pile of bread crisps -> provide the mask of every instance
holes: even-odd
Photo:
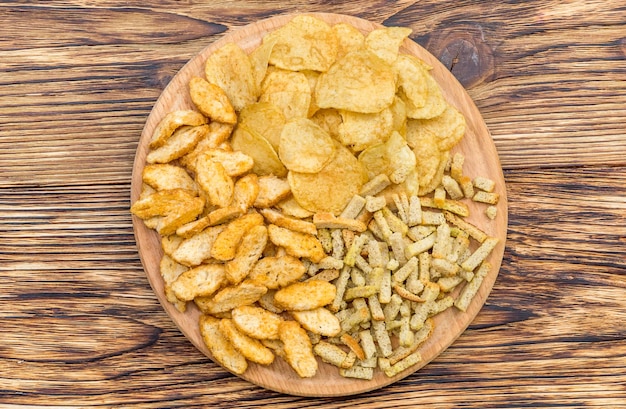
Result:
[[[237,375],[246,372],[250,361],[264,366],[283,358],[301,378],[314,377],[321,362],[336,366],[341,376],[369,380],[379,370],[392,377],[420,362],[419,348],[434,331],[433,316],[453,306],[465,312],[492,265],[485,260],[499,241],[464,219],[469,215],[467,199],[485,203],[485,217],[496,218],[498,198],[493,180],[463,174],[464,155],[450,151],[465,134],[465,117],[445,99],[427,64],[414,56],[398,52],[411,30],[399,27],[380,28],[365,35],[346,23],[332,25],[310,16],[301,15],[266,35],[258,48],[248,54],[231,42],[207,57],[204,77],[192,78],[187,87],[194,109],[173,111],[163,117],[150,140],[140,196],[130,211],[161,236],[163,255],[160,267],[167,299],[183,312],[191,301],[202,313],[198,326],[203,339],[215,360]]]

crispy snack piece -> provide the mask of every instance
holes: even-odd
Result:
[[[212,120],[229,124],[235,124],[237,121],[237,117],[233,108],[224,90],[218,86],[210,83],[203,79],[198,77],[193,77],[189,83],[190,96],[193,102],[200,112]]]
[[[316,373],[318,368],[318,364],[313,353],[312,345],[309,337],[304,329],[295,321],[283,321],[279,328],[279,339],[283,342],[284,346],[285,358],[290,365],[297,373],[301,377],[306,378],[313,377]]]
[[[254,162],[250,156],[238,151],[229,151],[218,148],[204,150],[200,156],[202,161],[211,160],[218,162],[223,166],[227,175],[231,177],[238,177],[248,172],[253,168]]]
[[[244,235],[240,244],[237,249],[234,259],[226,263],[225,273],[229,282],[233,284],[237,284],[247,277],[249,272],[254,264],[259,260],[267,243],[267,228],[262,225],[251,227]]]
[[[263,345],[259,340],[252,338],[240,331],[231,319],[222,319],[219,324],[219,329],[225,337],[229,340],[236,350],[240,352],[246,359],[264,365],[268,365],[272,363],[274,359],[274,355],[271,350]]]
[[[290,170],[298,172],[311,173],[316,173],[322,170],[325,165],[331,160],[335,152],[335,145],[330,135],[311,120],[304,118],[294,118],[285,124],[281,133],[278,154],[283,164]]]
[[[240,151],[254,159],[254,165],[252,171],[259,176],[272,175],[283,177],[287,175],[287,170],[280,160],[276,151],[267,139],[245,125],[239,124],[235,129],[232,136],[231,141],[232,148],[236,151]]]
[[[277,291],[274,297],[275,303],[280,307],[290,311],[303,311],[310,310],[325,306],[334,300],[337,290],[335,286],[329,282],[323,281],[312,280],[304,282],[297,282]]]
[[[263,294],[267,293],[267,288],[249,280],[245,280],[238,285],[224,288],[219,291],[212,297],[196,297],[194,301],[200,310],[205,313],[214,315],[229,311],[237,307],[245,305],[250,305],[259,300]]]
[[[224,266],[219,264],[204,264],[184,272],[173,282],[171,288],[178,299],[185,301],[190,301],[199,296],[209,296],[219,289],[222,285],[226,283],[224,270]]]
[[[235,256],[240,242],[248,230],[255,226],[263,225],[263,217],[257,213],[249,213],[230,222],[222,232],[220,232],[212,246],[211,251],[211,256],[216,259],[222,261],[232,260]]]
[[[142,219],[148,219],[158,216],[163,216],[156,228],[160,235],[165,235],[173,234],[178,227],[194,219],[201,213],[204,208],[204,201],[201,197],[197,197],[193,191],[182,189],[170,189],[156,192],[138,200],[131,206],[131,212]]]
[[[240,330],[249,336],[258,339],[270,339],[275,340],[279,338],[279,330],[280,324],[283,320],[280,316],[263,308],[252,306],[241,306],[232,310],[232,317],[233,321]]]
[[[251,173],[240,178],[235,182],[232,202],[230,207],[240,209],[243,214],[245,212],[252,207],[257,198],[259,192],[258,175]]]
[[[277,246],[284,247],[287,253],[295,257],[305,257],[314,262],[318,262],[326,256],[319,240],[313,235],[297,232],[271,224],[268,227],[269,239]]]
[[[260,176],[258,180],[259,188],[259,192],[254,204],[255,207],[260,208],[268,208],[274,206],[288,197],[291,192],[289,184],[287,180],[273,175],[268,175],[266,176]]]
[[[197,179],[198,183],[207,194],[210,202],[219,207],[227,207],[231,202],[234,190],[234,183],[222,164],[212,159],[209,155],[204,154],[199,156],[196,162],[197,170]]]
[[[142,181],[158,191],[164,190],[181,189],[197,192],[198,188],[195,182],[183,168],[168,164],[147,164],[142,171]]]
[[[255,80],[252,64],[247,54],[235,43],[228,43],[210,55],[207,60],[205,66],[205,75],[208,82],[219,86],[226,94],[235,111],[241,111],[245,106],[255,102],[258,95],[258,89]]]
[[[412,31],[411,29],[403,27],[386,27],[371,31],[365,38],[365,43],[366,47],[383,60],[391,65],[396,60],[400,46],[405,39],[409,36]]]
[[[207,228],[192,236],[183,240],[179,245],[172,253],[172,258],[183,265],[190,266],[197,266],[211,258],[211,251],[213,244],[220,233],[224,230],[224,226],[215,226]]]
[[[320,307],[315,309],[303,311],[291,311],[291,314],[294,318],[297,321],[307,330],[319,335],[331,337],[338,335],[341,331],[341,326],[339,321],[335,315],[325,308]]]
[[[299,280],[305,274],[306,270],[305,266],[298,258],[287,255],[281,256],[271,256],[262,258],[255,264],[252,270],[249,274],[249,278],[254,281],[265,286],[269,289],[277,289],[291,284]]]
[[[227,369],[237,374],[243,374],[246,370],[248,366],[247,362],[244,356],[236,350],[232,344],[228,340],[219,329],[220,319],[206,315],[201,315],[199,321],[200,333],[205,344],[215,359]]]
[[[169,113],[160,121],[155,130],[150,141],[149,146],[151,149],[155,149],[165,145],[165,142],[171,137],[175,130],[183,126],[197,126],[205,124],[207,120],[203,115],[196,111],[190,110],[178,110]]]
[[[310,222],[286,216],[282,214],[282,213],[272,209],[261,209],[260,212],[265,218],[268,222],[287,229],[307,234],[313,235],[317,235],[317,230],[316,225]]]
[[[146,163],[167,163],[184,156],[193,150],[198,143],[207,135],[209,128],[207,125],[201,125],[197,126],[183,126],[175,130],[171,136],[165,141],[163,145],[149,152],[146,158]]]

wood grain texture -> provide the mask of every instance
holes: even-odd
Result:
[[[511,407],[626,408],[626,183],[626,11],[622,1],[460,2],[358,0],[350,2],[172,1],[75,1],[0,1],[0,177],[0,406],[125,407],[310,407],[331,408],[354,407]],[[228,31],[262,18],[299,11],[346,13],[388,25],[411,26],[413,39],[440,59],[469,90],[489,127],[503,164],[509,200],[509,230],[503,266],[487,303],[468,330],[444,354],[414,375],[381,390],[343,399],[298,398],[271,392],[229,375],[197,351],[170,321],[154,296],[140,264],[128,212],[132,164],[139,136],[152,106],[167,83],[189,58]]]

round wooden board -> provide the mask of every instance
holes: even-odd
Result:
[[[435,317],[435,331],[420,349],[422,362],[391,378],[386,377],[381,371],[376,371],[374,379],[369,381],[344,378],[339,376],[337,368],[320,362],[320,367],[316,377],[301,380],[283,359],[278,359],[270,366],[251,365],[241,377],[253,383],[278,392],[304,396],[339,396],[356,394],[380,388],[397,381],[416,371],[438,356],[459,337],[479,312],[494,284],[502,261],[507,229],[507,202],[504,180],[496,148],[479,111],[463,87],[447,69],[433,56],[414,42],[406,39],[400,52],[418,56],[433,67],[431,73],[440,85],[447,101],[456,107],[465,115],[467,122],[466,136],[453,150],[466,154],[464,173],[472,177],[478,175],[488,177],[496,182],[496,192],[500,194],[497,217],[492,222],[484,214],[484,205],[467,202],[472,213],[468,220],[478,226],[489,235],[500,238],[500,242],[488,258],[494,267],[483,282],[479,291],[466,313],[452,307]],[[156,126],[162,117],[172,110],[194,108],[189,96],[187,85],[191,76],[204,76],[204,62],[210,54],[228,42],[235,42],[248,52],[257,47],[265,34],[282,26],[292,19],[294,15],[283,15],[254,23],[228,34],[208,46],[186,64],[171,81],[160,96],[147,120],[138,145],[132,176],[131,199],[132,204],[138,199],[142,184],[141,175],[149,148],[148,143]],[[147,228],[140,219],[133,216],[133,225],[139,253],[149,281],[159,300],[168,314],[188,339],[203,353],[211,357],[201,338],[198,328],[199,310],[191,302],[186,313],[181,313],[165,299],[163,282],[158,268],[162,255],[159,236],[156,232]],[[323,13],[310,14],[331,24],[347,22],[365,33],[382,26],[359,18],[343,15]]]

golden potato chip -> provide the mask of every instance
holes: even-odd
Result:
[[[218,148],[213,149],[207,149],[198,157],[203,157],[202,161],[211,160],[221,163],[227,175],[231,177],[237,177],[246,173],[252,169],[254,165],[254,160],[249,156],[239,151],[228,151]]]
[[[269,60],[276,41],[275,39],[265,41],[248,55],[252,66],[253,76],[256,87],[256,91],[255,95],[260,95],[261,84],[266,75],[269,64]]]
[[[196,297],[194,300],[195,303],[202,312],[209,314],[218,314],[229,311],[239,306],[250,305],[259,300],[263,294],[267,293],[267,288],[249,280],[245,280],[238,285],[223,288],[211,297]]]
[[[197,192],[198,188],[196,184],[186,171],[180,167],[167,164],[147,164],[142,171],[142,181],[158,191],[162,190],[183,189]]]
[[[404,90],[404,89],[399,90],[398,95],[403,98],[407,109],[407,117],[414,119],[426,119],[435,117],[441,114],[445,109],[447,105],[439,86],[429,72],[423,77],[426,81],[427,91],[426,103],[422,107],[415,106]]]
[[[249,213],[230,222],[223,231],[219,233],[212,245],[211,252],[211,256],[217,260],[224,261],[232,260],[236,254],[238,246],[246,232],[255,226],[259,226],[263,224],[263,216],[257,213]]]
[[[274,175],[280,177],[286,176],[287,170],[282,163],[272,145],[262,136],[255,132],[251,131],[244,126],[238,125],[233,134],[231,141],[232,146],[236,151],[240,151],[254,159],[254,165],[252,171],[260,176],[267,175]]]
[[[222,319],[219,324],[219,329],[222,333],[231,343],[246,359],[264,365],[268,365],[272,363],[274,359],[274,355],[269,348],[265,347],[261,342],[256,339],[250,337],[240,331],[231,319]]]
[[[189,83],[189,90],[192,101],[198,110],[203,114],[212,120],[229,124],[233,124],[237,122],[237,117],[233,108],[226,94],[219,86],[212,84],[201,78],[197,77],[193,77]]]
[[[301,311],[292,311],[291,314],[295,320],[299,322],[303,328],[317,334],[324,336],[333,337],[337,335],[341,332],[341,326],[339,321],[336,316],[327,309],[322,307],[316,309]]]
[[[318,79],[315,91],[315,97],[317,104],[320,108],[333,108],[364,113],[374,113],[379,112],[390,105],[393,101],[396,90],[396,81],[395,74],[389,65],[368,50],[358,50],[349,53],[335,63],[328,72],[322,73]]]
[[[394,101],[390,107],[392,113],[393,123],[392,129],[397,132],[404,137],[406,136],[406,126],[407,122],[406,109],[406,105],[402,99],[396,96],[394,99]]]
[[[338,50],[337,59],[341,58],[350,52],[363,48],[365,41],[365,36],[360,31],[350,24],[344,23],[338,23],[331,28],[334,33],[338,43]]]
[[[329,304],[334,300],[337,290],[333,284],[325,281],[317,280],[311,280],[304,282],[297,282],[279,290],[275,293],[274,298],[276,305],[286,310],[293,311],[302,311],[311,310],[322,307]]]
[[[380,174],[384,174],[388,176],[391,181],[396,184],[402,183],[416,166],[416,159],[415,155],[407,144],[404,138],[398,133],[394,131],[391,136],[386,142],[372,146],[361,153],[358,158],[359,162],[363,165],[367,172],[370,179]]]
[[[297,258],[287,255],[282,256],[271,256],[260,259],[254,266],[248,277],[255,282],[263,285],[269,289],[277,289],[293,283],[300,279],[306,271],[304,264]]]
[[[234,183],[232,179],[227,173],[222,163],[213,160],[209,154],[203,154],[198,157],[196,163],[197,173],[196,177],[198,183],[207,194],[209,199],[210,203],[219,207],[227,207],[230,203],[232,199],[234,188]]]
[[[243,355],[237,351],[219,329],[219,319],[206,315],[201,315],[199,321],[199,326],[202,339],[214,358],[227,369],[237,374],[243,374],[246,370],[248,366],[247,361]]]
[[[367,176],[362,166],[350,151],[342,146],[337,146],[336,153],[329,163],[318,173],[314,174],[289,171],[288,179],[294,198],[304,208],[312,212],[328,212],[338,215],[354,195],[358,193],[361,187],[367,181]]]
[[[241,306],[232,310],[232,318],[237,328],[247,335],[257,339],[278,339],[280,323],[283,321],[280,316],[263,308],[252,306]]]
[[[318,364],[313,352],[311,341],[306,331],[295,321],[284,321],[280,323],[279,332],[279,339],[284,343],[284,348],[285,358],[292,368],[296,371],[299,376],[304,378],[313,377],[316,373],[318,368]]]
[[[335,139],[339,139],[338,131],[339,127],[342,122],[342,117],[338,110],[334,109],[320,109],[309,119],[327,132],[329,135]]]
[[[167,163],[179,158],[187,154],[193,150],[199,141],[203,139],[207,135],[209,128],[207,125],[201,125],[199,126],[184,126],[180,127],[173,133],[171,137],[167,139],[163,145],[149,152],[146,158],[146,163]]]
[[[338,139],[341,143],[357,152],[361,151],[373,145],[386,141],[389,137],[394,125],[392,111],[388,108],[386,108],[377,113],[362,113],[347,111],[340,111],[342,122],[339,126],[338,131]]]
[[[437,142],[440,151],[444,151],[449,150],[461,140],[465,132],[466,123],[465,118],[458,110],[451,105],[447,104],[443,113],[433,118],[427,119],[418,119],[413,123],[412,132],[424,133],[429,132],[435,135]]]
[[[218,86],[226,93],[230,102],[236,111],[240,111],[246,106],[256,101],[258,93],[258,89],[256,83],[252,64],[247,54],[236,44],[232,43],[228,43],[211,54],[207,59],[205,66],[205,74],[206,78],[209,82]]]
[[[313,122],[305,118],[297,118],[287,122],[283,128],[281,135],[278,154],[280,159],[287,169],[298,172],[309,173],[318,173],[331,160],[335,152],[335,145],[333,139],[321,128]]]
[[[308,258],[314,262],[318,262],[326,256],[320,242],[316,237],[312,235],[294,231],[271,224],[268,227],[269,239],[277,246],[284,247],[287,253],[295,257],[303,257]]]
[[[190,301],[199,296],[209,296],[219,289],[222,285],[226,283],[225,270],[223,265],[219,264],[204,264],[184,272],[172,283],[171,288],[178,299],[185,301]]]
[[[415,109],[424,107],[428,96],[428,83],[426,78],[429,74],[423,63],[414,56],[406,55],[399,55],[393,66],[398,76],[398,87],[403,91],[406,98]]]
[[[267,229],[264,225],[251,227],[244,235],[236,251],[235,257],[226,263],[226,277],[230,283],[237,284],[247,277],[254,264],[259,260],[267,243],[268,238]]]
[[[320,73],[316,71],[309,70],[301,71],[306,77],[309,83],[311,99],[309,106],[309,109],[307,115],[309,118],[315,114],[319,109],[319,107],[316,102],[313,91],[316,87],[317,83]]]
[[[446,165],[450,155],[449,151],[440,152],[438,160],[438,164],[436,169],[431,180],[427,182],[422,183],[420,178],[420,188],[417,195],[423,196],[431,192],[440,185],[443,178],[444,173]]]
[[[306,70],[327,71],[335,60],[337,53],[337,40],[330,26],[326,23],[311,16],[300,15],[293,18],[289,23],[275,31],[266,35],[263,41],[275,41],[270,58],[270,63],[280,68],[295,71]]]
[[[183,126],[197,126],[206,124],[207,120],[203,115],[196,111],[190,110],[177,110],[167,114],[158,124],[155,129],[149,144],[150,149],[155,149],[164,145],[167,140],[171,137],[175,130]]]
[[[212,227],[209,227],[194,235],[182,241],[176,249],[172,253],[172,258],[183,265],[190,266],[197,266],[211,258],[211,251],[213,244],[220,233],[224,230],[224,226],[216,226]]]
[[[425,186],[430,184],[438,170],[441,159],[441,154],[438,145],[437,137],[431,133],[421,132],[419,123],[409,120],[407,124],[407,133],[406,137],[408,145],[412,148],[416,159],[416,165],[420,186]]]
[[[287,120],[298,117],[307,118],[311,101],[311,90],[308,79],[303,73],[277,69],[271,69],[263,80],[259,102],[270,103],[277,107]]]
[[[277,151],[278,151],[282,129],[286,121],[284,116],[281,111],[274,105],[268,102],[259,102],[247,106],[239,113],[239,123],[248,129],[265,138],[272,146]]]
[[[365,46],[384,61],[391,64],[397,59],[399,49],[403,41],[411,34],[412,30],[404,27],[386,27],[371,31],[365,38]]]

